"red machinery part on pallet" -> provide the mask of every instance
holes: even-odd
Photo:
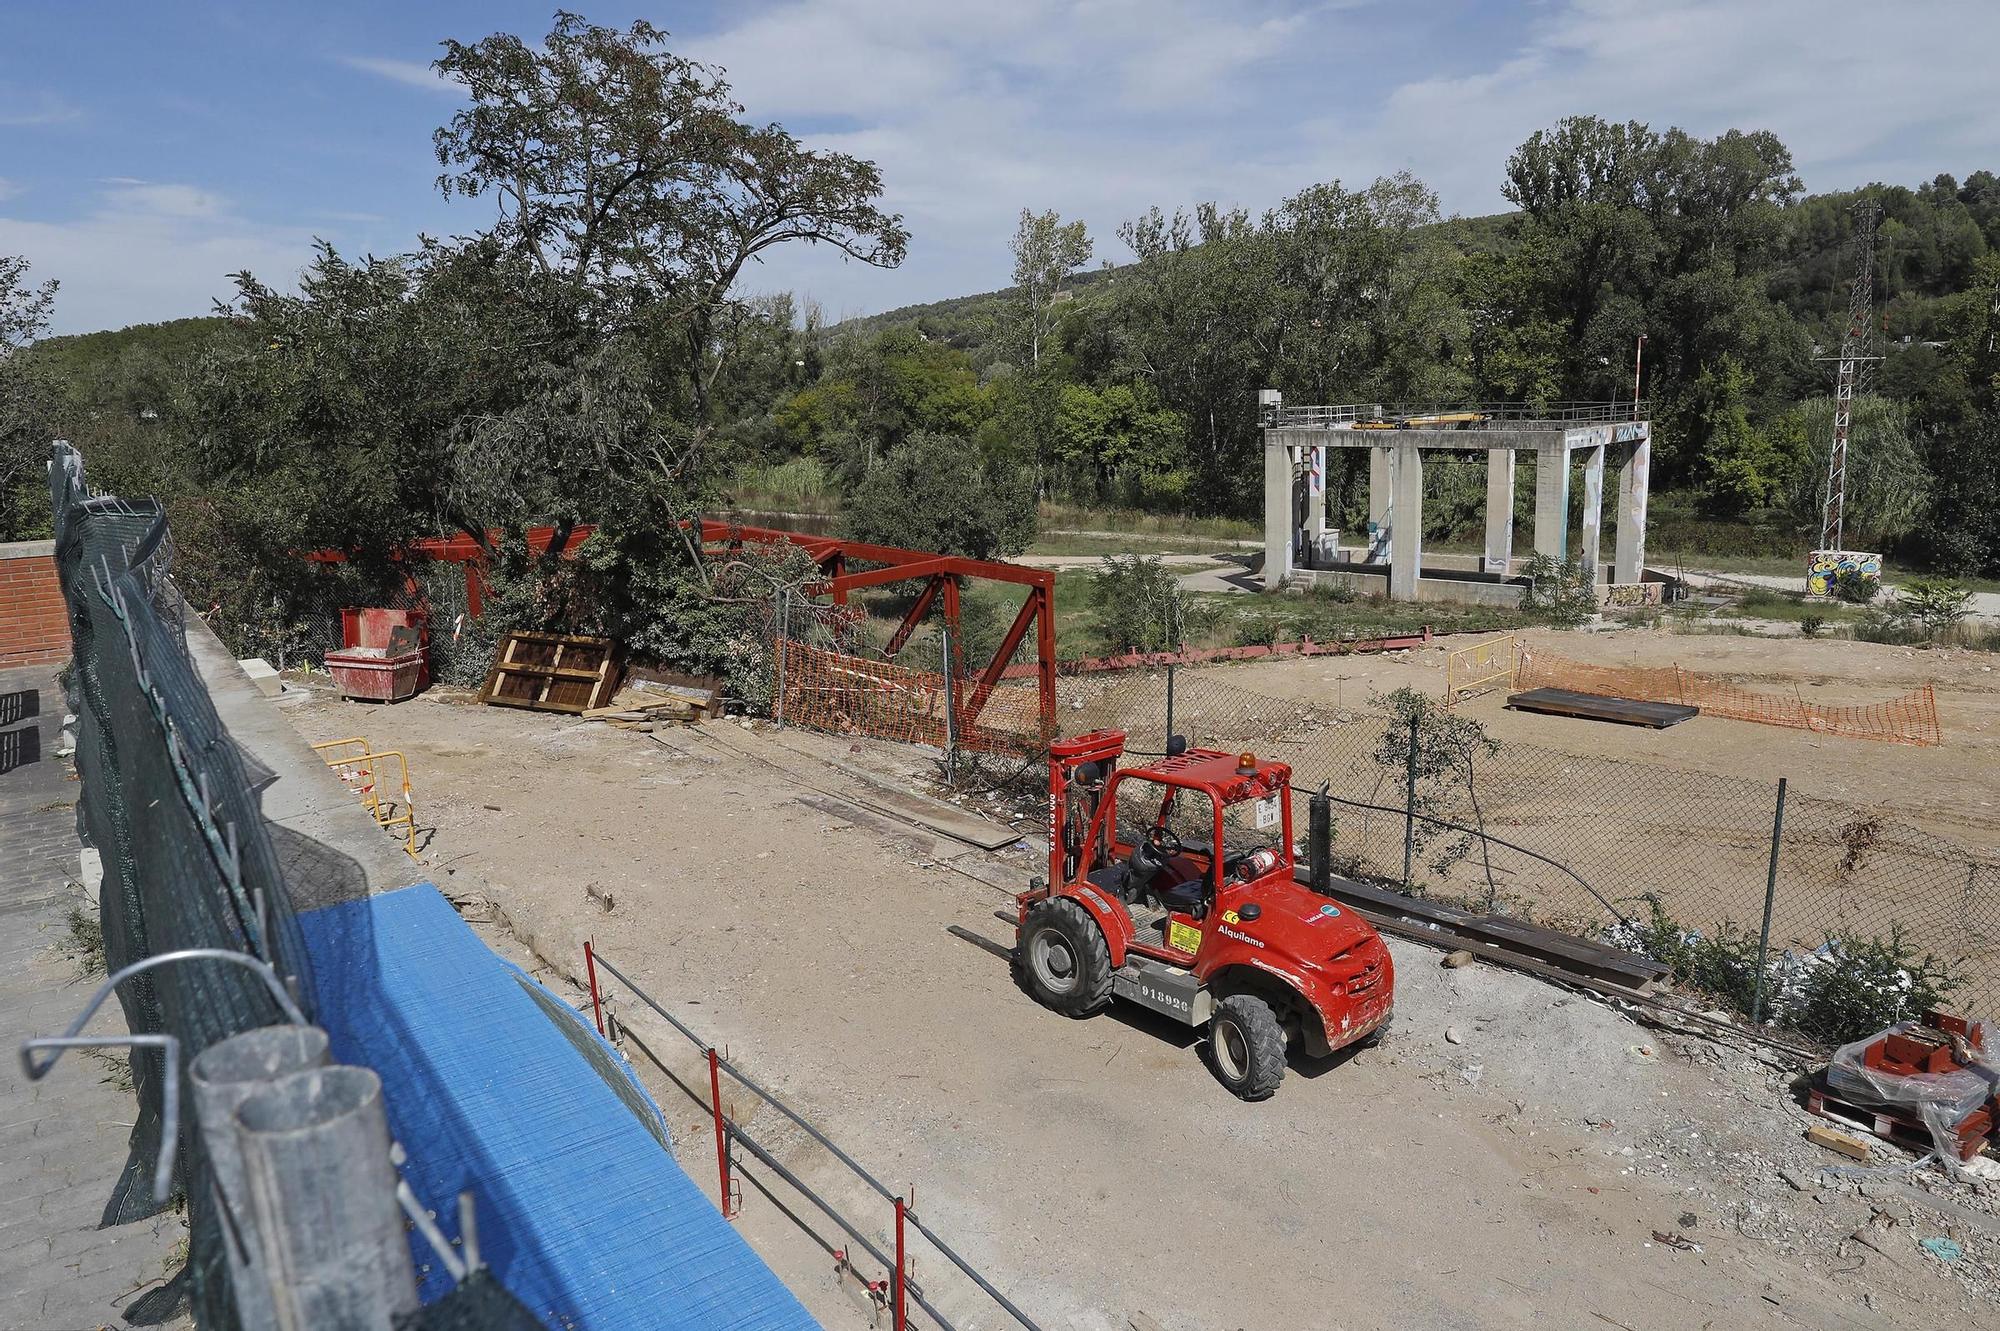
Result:
[[[1986,1024],[1931,1012],[1923,1020],[1903,1022],[1839,1048],[1829,1062],[1824,1079],[1829,1093],[1848,1104],[1883,1110],[1888,1115],[1924,1125],[1948,1169],[1977,1151],[1994,1124],[1996,1091],[2000,1091],[2000,1070],[1986,1044]]]

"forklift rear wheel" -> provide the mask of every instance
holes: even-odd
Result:
[[[1286,1040],[1278,1016],[1269,1003],[1252,994],[1233,994],[1220,1001],[1209,1024],[1209,1044],[1212,1063],[1219,1078],[1233,1093],[1248,1101],[1265,1100],[1277,1090],[1286,1070]]]
[[[1108,945],[1101,929],[1080,904],[1064,897],[1040,902],[1029,911],[1021,942],[1024,971],[1032,995],[1046,1007],[1073,1017],[1088,1016],[1104,1007],[1110,996],[1111,969]]]

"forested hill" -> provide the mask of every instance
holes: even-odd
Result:
[[[913,328],[928,338],[972,352],[984,347],[991,341],[1008,301],[1016,296],[1014,287],[899,307],[871,315],[857,316],[829,325],[828,333],[870,335],[892,328]],[[1510,248],[1515,213],[1467,217],[1454,217],[1431,224],[1429,228],[1460,254],[1490,253]],[[1134,264],[1113,264],[1107,260],[1097,267],[1083,270],[1068,278],[1065,289],[1074,296],[1103,283],[1113,283],[1132,272]]]
[[[1981,169],[1959,186],[1948,176],[1916,188],[1882,185],[1806,196],[1787,209],[1787,226],[1768,270],[1769,295],[1795,319],[1821,327],[1835,338],[1853,273],[1849,245],[1853,206],[1866,193],[1882,207],[1875,274],[1878,329],[1894,347],[1934,340],[1939,336],[1939,299],[1965,289],[1975,263],[1983,254],[2000,251],[2000,177]],[[1014,291],[1009,288],[896,308],[835,323],[828,331],[866,335],[897,327],[915,328],[929,338],[975,353],[991,341]],[[1429,228],[1459,255],[1512,254],[1518,246],[1521,214],[1509,213],[1443,219]],[[1105,264],[1073,274],[1066,286],[1077,297],[1131,272],[1135,264]]]

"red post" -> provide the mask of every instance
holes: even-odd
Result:
[[[725,1219],[734,1219],[731,1198],[731,1186],[726,1127],[720,1100],[719,1057],[715,1049],[711,1046],[707,1052],[709,1066],[718,1162],[721,1212]]]
[[[895,1223],[896,1265],[894,1275],[893,1305],[894,1309],[894,1331],[905,1331],[907,1325],[905,1259],[905,1221],[906,1203],[904,1197],[898,1196],[895,1200]]]
[[[605,1036],[605,1030],[600,997],[594,963],[594,954],[591,940],[586,940],[584,947],[587,973],[596,1027],[600,1036]]]

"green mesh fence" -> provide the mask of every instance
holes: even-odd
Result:
[[[69,683],[70,709],[77,716],[76,762],[82,782],[78,833],[102,854],[104,875],[99,904],[108,970],[163,952],[199,946],[240,951],[267,961],[288,979],[309,1015],[313,998],[304,948],[263,822],[251,773],[229,738],[186,652],[181,602],[167,573],[171,557],[167,523],[157,504],[130,502],[89,492],[80,458],[59,445],[50,473],[57,563],[75,647]],[[282,1019],[272,997],[248,971],[205,961],[168,965],[127,981],[118,992],[129,1030],[173,1033],[184,1067],[169,1072],[157,1051],[135,1051],[130,1057],[138,1109],[129,1158],[104,1212],[104,1224],[124,1223],[159,1211],[150,1182],[159,1152],[163,1077],[185,1074],[185,1064],[220,1038]],[[191,1234],[188,1264],[167,1290],[136,1311],[159,1315],[185,1290],[202,1327],[235,1326],[235,1313],[223,1260],[223,1227],[209,1164],[191,1115],[182,1115],[176,1162]]]

